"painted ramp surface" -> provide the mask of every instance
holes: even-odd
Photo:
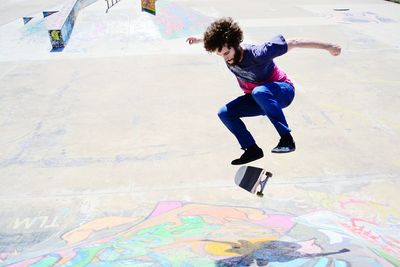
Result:
[[[62,5],[62,1],[43,1],[43,6],[22,1],[3,1],[0,5],[0,215],[0,266],[270,266],[301,267],[400,266],[400,154],[398,148],[400,141],[400,68],[400,5],[381,0],[343,2],[331,1],[251,1],[251,5],[238,1],[157,0],[155,15],[143,12],[139,1],[119,1],[107,11],[106,1],[98,1],[80,11],[67,45],[62,52],[52,52],[46,25],[48,18],[41,15],[44,10],[56,10],[53,5]],[[296,85],[296,99],[285,112],[298,148],[294,153],[282,155],[268,153],[280,139],[265,117],[246,118],[245,122],[265,154],[264,158],[251,164],[273,172],[261,199],[234,185],[234,177],[238,167],[228,163],[242,153],[235,140],[219,121],[217,113],[221,106],[241,95],[237,82],[220,58],[204,51],[201,45],[190,46],[184,41],[190,36],[200,37],[210,22],[221,16],[232,16],[243,27],[246,43],[262,43],[281,33],[287,38],[300,37],[341,44],[343,51],[337,58],[323,51],[298,49],[276,59],[276,63],[287,72]],[[22,17],[33,17],[25,25]]]
[[[252,264],[260,266],[272,265],[277,266],[347,266],[355,265],[374,266],[397,265],[396,253],[398,253],[396,239],[386,232],[386,228],[381,221],[371,221],[363,216],[356,218],[339,212],[335,213],[332,208],[328,210],[313,211],[299,216],[290,213],[257,208],[212,205],[206,204],[176,202],[159,202],[153,211],[147,218],[135,223],[135,219],[131,217],[103,217],[89,222],[63,234],[61,239],[66,243],[58,249],[49,249],[41,255],[36,255],[10,266],[144,266],[148,265],[165,266],[248,266]],[[48,228],[57,227],[59,222],[44,222],[37,217],[18,222],[14,225],[24,227],[35,224],[34,220]],[[374,203],[350,202],[343,204],[345,211],[366,207]],[[54,247],[50,241],[46,240],[46,247]],[[392,209],[383,211],[391,214]],[[30,243],[34,243],[35,239],[31,238]],[[383,207],[378,205],[377,210]]]

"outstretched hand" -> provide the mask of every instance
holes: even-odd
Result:
[[[331,46],[327,48],[328,51],[331,55],[336,56],[340,55],[341,51],[341,47],[338,45],[332,44]]]
[[[186,43],[187,41],[190,45],[200,43],[204,40],[194,37],[189,37],[188,39],[187,37]]]

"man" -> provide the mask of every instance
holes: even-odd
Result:
[[[274,63],[273,59],[284,54],[294,48],[308,48],[325,49],[334,56],[340,55],[341,49],[339,45],[299,39],[286,39],[281,35],[277,36],[271,40],[260,45],[242,45],[243,33],[238,24],[228,17],[219,19],[212,23],[207,29],[202,39],[191,37],[187,39],[188,44],[203,43],[207,52],[215,53],[224,59],[228,68],[236,77],[241,88],[245,94],[230,102],[220,109],[218,116],[236,138],[244,152],[238,159],[233,160],[230,164],[237,165],[248,163],[263,157],[263,151],[257,145],[254,139],[240,118],[263,115],[267,116],[279,134],[281,139],[278,144],[271,152],[276,153],[288,153],[296,149],[294,140],[282,109],[290,105],[295,95],[295,89],[293,84],[284,72]]]

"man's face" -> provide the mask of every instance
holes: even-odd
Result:
[[[229,64],[230,65],[234,65],[238,64],[241,58],[241,51],[239,47],[238,48],[230,47],[229,49],[227,45],[226,45],[222,47],[222,49],[217,51],[216,54],[224,58],[225,62]]]

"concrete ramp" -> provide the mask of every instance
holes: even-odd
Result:
[[[41,15],[23,26],[19,10],[33,1],[22,0],[1,9],[13,14],[0,29],[0,266],[44,266],[48,267],[105,266],[186,266],[359,267],[400,267],[400,155],[398,145],[400,141],[400,5],[379,0],[338,1],[292,0],[273,1],[269,0],[235,1],[158,0],[156,16],[141,12],[141,2],[122,0],[105,14],[106,2],[100,1],[80,11],[71,38],[62,53],[51,53],[45,22]],[[338,43],[344,48],[340,57],[332,57],[327,51],[296,49],[275,60],[296,84],[296,95],[293,103],[284,110],[298,148],[294,153],[279,155],[268,152],[278,143],[279,136],[265,117],[246,118],[245,123],[266,155],[250,165],[264,168],[272,173],[262,199],[234,185],[234,176],[239,167],[229,163],[243,152],[234,138],[218,119],[217,112],[221,106],[243,93],[220,57],[205,52],[202,46],[190,46],[184,41],[188,35],[199,36],[212,18],[230,16],[238,20],[244,31],[246,43],[262,43],[281,32],[286,38],[298,37]],[[22,12],[33,15],[50,8],[42,8]]]

